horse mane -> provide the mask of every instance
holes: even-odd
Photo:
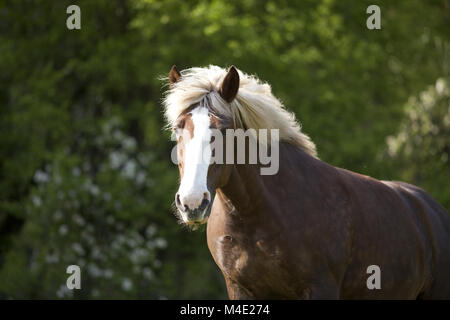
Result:
[[[296,146],[312,156],[317,157],[316,146],[307,135],[301,132],[301,128],[293,113],[286,110],[281,102],[272,94],[270,85],[262,82],[254,76],[248,75],[238,70],[240,80],[239,89],[236,97],[231,103],[227,103],[219,94],[219,88],[227,73],[226,69],[211,65],[204,68],[191,68],[181,71],[181,79],[168,90],[163,101],[164,111],[168,126],[173,127],[178,117],[189,107],[198,103],[213,109],[215,113],[232,119],[235,128],[250,129],[279,129],[279,139]]]

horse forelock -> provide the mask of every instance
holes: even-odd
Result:
[[[163,102],[165,118],[169,127],[173,127],[179,116],[192,106],[198,104],[206,107],[220,117],[231,119],[235,128],[251,129],[278,129],[280,140],[294,145],[302,149],[310,155],[317,156],[315,145],[307,135],[303,133],[293,113],[287,111],[281,102],[272,94],[270,85],[262,82],[257,78],[238,70],[240,80],[238,92],[235,99],[230,104],[220,96],[219,89],[228,71],[220,67],[212,65],[204,68],[192,68],[181,71],[181,79],[177,82],[167,91]]]

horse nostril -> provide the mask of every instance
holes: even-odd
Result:
[[[180,199],[180,197],[179,193],[177,193],[175,199],[176,199],[176,203],[177,207],[182,207]]]
[[[199,208],[199,209],[203,211],[208,205],[209,203],[209,199],[208,201],[205,197],[205,199],[203,199],[201,204]]]
[[[183,197],[183,199],[181,194],[177,192],[175,196],[175,202],[176,206],[181,212],[188,213],[192,211],[193,213],[198,210],[199,211],[203,211],[207,208],[210,203],[210,196],[209,192],[204,192],[203,194],[203,198],[200,204],[198,202],[199,199],[187,199]]]

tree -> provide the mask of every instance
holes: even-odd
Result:
[[[437,197],[441,204],[446,208],[450,208],[450,166],[450,83],[449,79],[439,78],[434,86],[430,86],[417,97],[411,97],[405,107],[405,117],[397,133],[387,138],[388,147],[386,157],[394,159],[400,172],[400,176],[405,180],[422,187]]]

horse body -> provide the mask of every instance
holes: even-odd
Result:
[[[181,73],[173,66],[169,74],[170,89],[164,101],[166,118],[177,140],[177,155],[181,179],[175,202],[180,221],[194,229],[206,222],[208,247],[225,278],[229,295],[233,299],[389,299],[450,298],[450,217],[444,208],[422,189],[405,183],[381,181],[332,166],[318,159],[314,143],[301,130],[294,117],[271,92],[269,85],[232,67],[227,71],[214,65],[206,68],[191,68]],[[260,164],[237,164],[238,153],[248,159],[257,152],[249,146],[242,148],[227,144],[213,133],[233,131],[233,129],[277,129],[269,146],[279,146],[278,159],[278,171],[263,176]],[[381,288],[368,287],[374,265],[380,270]],[[210,162],[211,158],[228,160],[228,154],[234,162]],[[256,135],[260,147],[267,140]],[[225,147],[225,155],[217,145]],[[272,140],[279,135],[279,140]]]
[[[380,181],[329,165],[288,144],[282,143],[280,149],[280,168],[278,174],[271,176],[259,176],[257,166],[245,165],[234,165],[227,185],[218,190],[207,226],[208,247],[225,278],[230,298],[265,299],[275,298],[294,299],[378,299],[450,298],[450,218],[445,210],[422,189],[403,183]],[[371,265],[378,265],[381,271],[381,289],[369,290],[366,283],[368,276],[367,267]]]

